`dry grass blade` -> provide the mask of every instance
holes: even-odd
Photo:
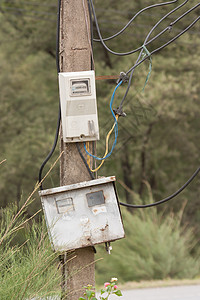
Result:
[[[4,160],[0,162],[0,165],[6,161],[6,159],[4,159]]]
[[[52,165],[49,170],[41,181],[42,182],[37,183],[34,189],[25,202],[21,208],[18,212],[12,219],[6,230],[5,234],[3,236],[0,241],[0,246],[7,235],[10,229],[14,223],[16,219],[20,216],[23,211],[27,206],[32,197],[39,188],[44,180],[45,180],[57,163],[60,159],[60,158],[64,152],[65,151],[63,151]]]
[[[11,233],[13,233],[19,230],[20,229],[22,229],[25,224],[32,219],[40,212],[43,210],[41,209],[39,209],[36,213],[29,218],[27,219],[19,225],[13,228],[10,232]]]
[[[118,179],[117,182],[119,182],[120,185],[131,194],[135,197],[138,197],[138,194],[129,188],[122,180]]]

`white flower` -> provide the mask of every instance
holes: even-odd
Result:
[[[112,282],[118,281],[118,279],[116,278],[112,278],[111,281]]]

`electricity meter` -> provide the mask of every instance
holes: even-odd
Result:
[[[71,142],[94,141],[99,139],[99,131],[97,111],[96,97],[95,80],[95,75],[94,71],[84,71],[80,72],[65,72],[59,73],[59,86],[61,109],[62,124],[63,134],[63,140],[68,143]]]
[[[65,251],[90,246],[101,243],[113,241],[124,237],[124,232],[118,200],[114,183],[116,177],[107,177],[65,186],[40,191],[39,194],[41,198],[49,234],[54,250],[59,251]]]

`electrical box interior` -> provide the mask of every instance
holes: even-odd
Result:
[[[101,243],[113,241],[124,237],[124,232],[118,200],[114,183],[115,176],[98,179],[60,187],[47,190],[43,190],[39,192],[41,199],[45,216],[49,234],[53,247],[56,251],[63,251],[90,246]]]
[[[99,139],[99,131],[97,110],[96,97],[95,79],[95,75],[94,71],[84,71],[80,72],[65,72],[59,73],[59,90],[60,94],[61,114],[62,120],[63,138],[64,142],[73,142],[94,141]]]

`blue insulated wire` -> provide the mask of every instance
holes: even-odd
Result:
[[[104,160],[111,156],[112,153],[115,147],[117,142],[118,132],[118,122],[112,108],[113,103],[115,94],[117,89],[118,89],[118,88],[122,83],[122,81],[120,81],[115,88],[111,97],[110,105],[110,109],[112,114],[115,121],[115,129],[114,127],[115,133],[115,139],[112,146],[111,150],[105,157],[101,158],[98,157],[88,152],[86,148],[86,144],[84,142],[84,148],[87,154],[97,160]]]

